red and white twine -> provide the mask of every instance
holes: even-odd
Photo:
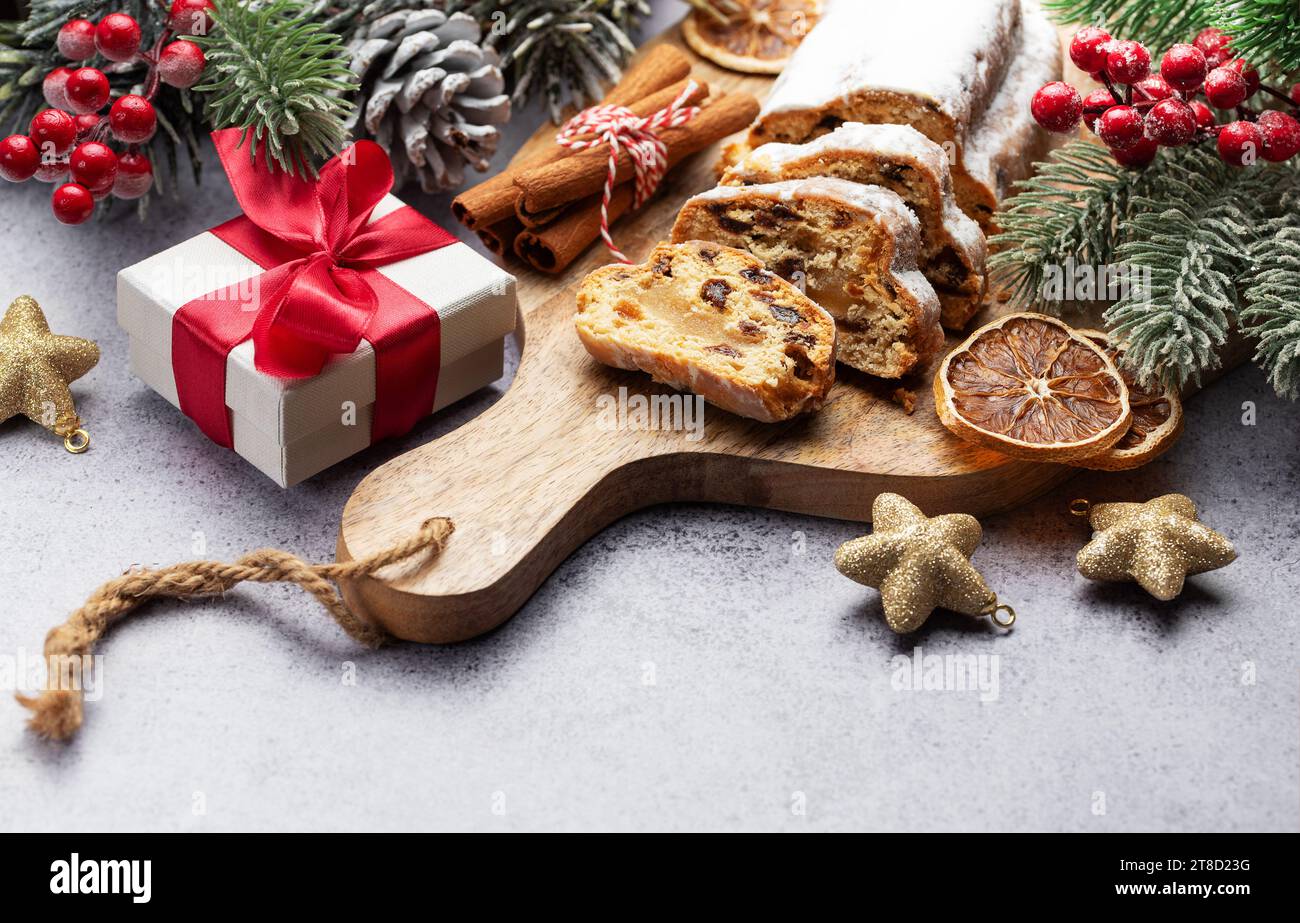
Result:
[[[625,106],[601,105],[582,111],[567,122],[556,136],[556,143],[575,152],[608,143],[610,152],[601,208],[601,236],[612,255],[623,264],[631,262],[615,245],[610,234],[608,209],[615,185],[620,153],[626,150],[634,169],[634,194],[632,209],[639,208],[657,189],[668,168],[667,147],[658,134],[663,130],[686,124],[700,112],[699,106],[686,106],[686,101],[696,92],[697,84],[692,80],[668,107],[641,118]]]

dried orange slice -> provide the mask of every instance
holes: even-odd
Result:
[[[745,73],[774,74],[781,71],[796,47],[821,16],[824,0],[690,0],[695,8],[683,23],[683,36],[687,44],[699,55],[723,67]]]
[[[1106,452],[1126,435],[1132,418],[1128,390],[1114,362],[1099,347],[1057,319],[1036,313],[1010,314],[977,330],[942,361],[934,383],[936,406],[942,424],[961,438],[1013,457],[1067,463]]]
[[[1142,466],[1167,451],[1177,440],[1183,430],[1183,415],[1179,393],[1173,387],[1146,386],[1138,382],[1132,374],[1119,363],[1124,350],[1115,346],[1108,334],[1095,330],[1077,330],[1078,334],[1094,342],[1115,362],[1129,391],[1132,418],[1128,431],[1108,452],[1074,461],[1080,467],[1104,470],[1126,470]]]

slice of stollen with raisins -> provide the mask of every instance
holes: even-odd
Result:
[[[936,354],[944,342],[938,297],[918,267],[921,234],[918,220],[895,192],[828,176],[748,186],[719,186],[685,202],[671,234],[674,241],[702,239],[747,250],[783,279],[798,281],[809,296],[836,319],[839,361],[867,373],[886,378],[900,378]]]
[[[949,329],[962,330],[982,305],[986,289],[986,240],[978,224],[961,210],[955,198],[948,159],[943,148],[908,125],[848,123],[804,144],[767,143],[749,153],[723,175],[722,185],[752,185],[821,176],[828,176],[885,188],[897,193],[918,217],[922,234],[921,269],[940,299],[942,324]]]
[[[833,318],[794,286],[767,271],[759,260],[743,251],[701,240],[659,245],[642,266],[609,265],[591,272],[578,287],[575,328],[586,349],[597,361],[613,367],[647,372],[658,382],[695,393],[723,410],[764,422],[781,421],[821,406],[834,381],[836,336]]]

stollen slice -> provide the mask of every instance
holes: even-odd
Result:
[[[921,236],[918,220],[897,194],[883,188],[826,177],[744,186],[719,186],[685,202],[672,231],[672,241],[703,239],[747,250],[783,279],[794,281],[837,320],[839,361],[869,374],[887,378],[900,378],[935,355],[943,343],[939,299],[918,267]]]
[[[833,383],[836,347],[835,323],[829,314],[796,288],[765,269],[761,261],[745,252],[704,240],[658,245],[641,266],[609,265],[591,272],[578,289],[575,325],[582,343],[592,357],[608,366],[646,372],[659,382],[700,395],[711,404],[738,415],[765,422],[778,422],[821,407]]]
[[[828,176],[887,188],[898,195],[918,217],[922,237],[920,267],[940,298],[942,323],[947,329],[962,330],[982,305],[986,289],[986,241],[980,227],[960,209],[955,198],[948,159],[942,147],[907,125],[847,123],[820,138],[801,144],[770,143],[753,150],[722,175],[723,185],[759,184],[819,176]]]

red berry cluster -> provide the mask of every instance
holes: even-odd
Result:
[[[1140,42],[1114,39],[1104,30],[1090,25],[1078,31],[1071,41],[1070,55],[1075,64],[1105,86],[1083,96],[1071,85],[1058,81],[1044,85],[1034,95],[1030,108],[1036,121],[1051,132],[1073,132],[1081,121],[1108,146],[1118,163],[1138,167],[1150,164],[1160,146],[1177,147],[1214,138],[1219,157],[1236,167],[1250,165],[1259,157],[1272,162],[1283,162],[1300,152],[1300,83],[1292,87],[1289,94],[1262,84],[1257,69],[1231,52],[1230,37],[1214,27],[1200,31],[1192,44],[1174,44],[1162,57],[1157,74],[1151,72],[1152,57]],[[1254,110],[1245,104],[1260,91],[1286,103],[1286,109]],[[1211,108],[1233,111],[1235,119],[1220,125]]]
[[[205,64],[203,52],[194,42],[172,38],[204,34],[211,25],[212,0],[172,0],[164,29],[151,50],[142,50],[142,30],[135,18],[123,13],[109,13],[97,23],[75,18],[61,26],[55,43],[59,53],[73,65],[56,67],[43,78],[43,96],[50,107],[35,114],[26,135],[11,135],[0,142],[0,176],[15,183],[31,179],[60,184],[53,192],[52,207],[56,219],[66,224],[79,224],[91,218],[95,202],[110,195],[122,199],[140,198],[153,184],[152,162],[138,148],[153,136],[158,122],[152,101],[161,83],[185,89],[198,82]],[[110,102],[110,81],[102,69],[86,64],[97,54],[112,64],[146,63],[148,70],[141,93],[125,93]],[[127,146],[118,154],[107,142],[110,138]],[[107,119],[100,113],[109,105]]]

